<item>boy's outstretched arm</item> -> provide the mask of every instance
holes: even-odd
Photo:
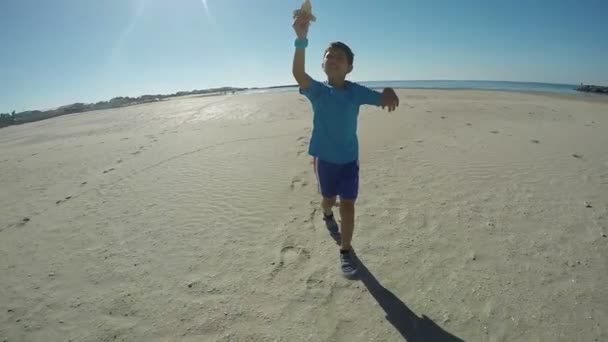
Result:
[[[383,108],[387,108],[389,112],[395,110],[399,105],[399,99],[395,92],[392,88],[386,88],[381,92],[363,86],[359,86],[356,88],[359,99],[360,104],[364,104],[371,105],[380,106]]]
[[[387,108],[389,112],[394,111],[399,105],[399,99],[395,92],[392,88],[384,88],[383,92],[382,93],[380,106],[384,109],[385,107]]]
[[[305,47],[296,47],[294,55],[292,70],[293,75],[298,84],[301,89],[307,89],[310,85],[310,77],[305,70]],[[294,18],[293,27],[300,42],[306,41],[311,17],[307,12],[301,11],[296,11]]]

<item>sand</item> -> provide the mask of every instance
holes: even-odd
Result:
[[[402,90],[400,110],[390,113],[366,106],[360,113],[361,180],[353,244],[362,265],[357,281],[340,276],[337,245],[326,232],[319,211],[320,200],[307,148],[311,127],[310,104],[295,92],[244,94],[210,97],[190,97],[125,108],[78,114],[0,129],[0,341],[573,341],[608,341],[608,130],[608,99],[585,95],[560,96],[544,94],[486,91]]]

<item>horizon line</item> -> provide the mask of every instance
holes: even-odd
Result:
[[[498,80],[465,79],[392,79],[394,80],[386,79],[384,80],[367,80],[363,81],[359,80],[354,82],[360,83],[383,82],[486,82],[509,83],[532,84],[540,84],[566,86],[578,86],[577,84],[545,82],[535,81],[520,81]],[[278,85],[260,86],[254,87],[218,86],[199,89],[186,90],[182,90],[171,93],[158,93],[154,94],[150,93],[146,93],[130,96],[120,95],[107,99],[99,100],[94,102],[86,103],[84,104],[92,104],[104,101],[109,101],[114,98],[121,97],[128,97],[135,98],[150,95],[161,95],[168,96],[183,91],[207,90],[225,88],[236,88],[249,90],[256,89],[267,89],[280,88],[297,87],[297,84],[280,84]],[[39,109],[27,109],[20,112],[34,111],[38,110],[40,111],[51,110],[83,102],[75,102],[67,104]],[[581,82],[580,84],[587,85],[593,85],[591,84],[585,84]]]

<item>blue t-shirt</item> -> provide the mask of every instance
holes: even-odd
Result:
[[[310,100],[313,110],[313,126],[309,149],[309,154],[325,161],[337,164],[344,164],[358,159],[357,120],[360,106],[365,104],[374,105],[380,105],[382,94],[361,85],[346,81],[344,88],[335,88],[327,83],[323,83],[310,79],[310,86],[306,89],[300,89],[300,93],[304,95]]]

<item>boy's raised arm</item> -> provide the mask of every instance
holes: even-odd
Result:
[[[293,27],[297,36],[296,45],[293,62],[292,71],[294,77],[301,89],[307,89],[310,85],[310,77],[305,70],[305,49],[307,45],[307,35],[310,22],[312,18],[311,15],[303,11],[295,11]]]

